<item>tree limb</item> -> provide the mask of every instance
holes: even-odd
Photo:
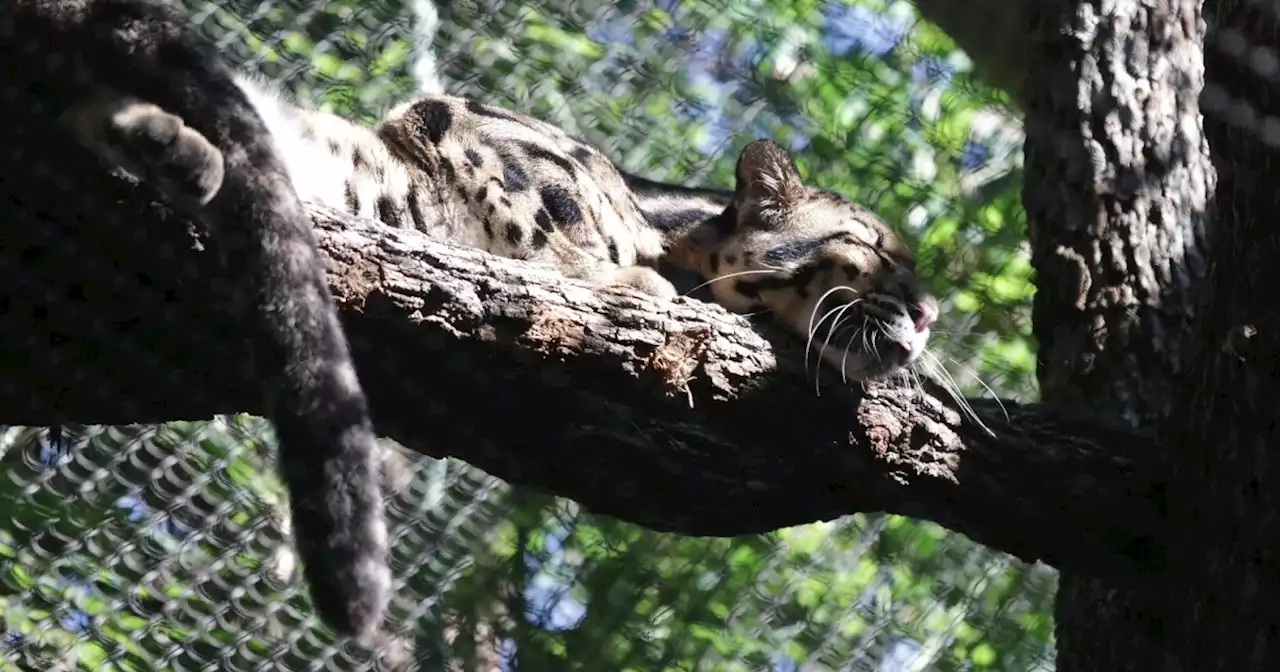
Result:
[[[933,520],[1019,557],[1132,581],[1163,561],[1163,536],[1159,487],[1144,474],[1153,442],[1032,405],[1007,404],[1008,419],[994,402],[974,402],[992,437],[931,382],[920,392],[876,385],[862,398],[831,384],[817,397],[797,343],[773,346],[740,317],[690,299],[664,304],[630,294],[598,294],[553,272],[313,207],[312,212],[379,431],[424,455],[457,457],[502,478],[576,500],[588,508],[656,529],[694,535],[740,535],[862,512],[884,511]],[[9,196],[0,205],[0,297],[8,310],[0,311],[0,421],[12,424],[155,422],[261,409],[250,359],[232,310],[235,283],[220,282],[214,255],[193,250],[186,225],[140,195],[144,191],[105,180],[92,206],[41,185],[49,180],[18,172],[1,181]]]

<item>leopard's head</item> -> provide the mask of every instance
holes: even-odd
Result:
[[[823,360],[855,381],[873,380],[903,369],[923,353],[938,312],[937,300],[925,292],[914,270],[914,256],[897,235],[869,210],[834,193],[805,186],[789,153],[771,140],[755,140],[744,148],[737,164],[735,193],[730,206],[698,245],[700,269],[718,303],[738,312],[768,311],[779,324],[810,341],[813,348],[821,348]]]

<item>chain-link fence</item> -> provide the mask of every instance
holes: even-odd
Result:
[[[918,22],[909,5],[868,0],[642,1],[454,2],[438,8],[428,0],[186,0],[192,20],[238,66],[284,83],[301,101],[368,122],[414,92],[446,91],[533,113],[595,143],[627,169],[655,180],[728,186],[737,148],[753,137],[770,136],[793,148],[808,180],[865,203],[902,230],[935,294],[947,297],[935,349],[966,391],[1029,395],[1034,366],[1027,334],[1030,286],[1016,186],[1018,133],[995,94],[971,80],[963,58],[937,29]],[[388,443],[400,486],[391,503],[398,592],[391,617],[412,638],[423,669],[622,670],[1028,670],[1052,667],[1052,572],[1012,560],[933,525],[890,516],[858,515],[754,537],[703,540],[656,533],[583,511],[571,502],[516,489],[461,463],[421,458]],[[270,425],[250,416],[208,422],[124,427],[7,428],[0,441],[0,542],[4,669],[239,670],[365,669],[369,664],[316,623],[289,549],[287,502],[274,471]]]

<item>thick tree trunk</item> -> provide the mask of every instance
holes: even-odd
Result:
[[[1206,208],[1214,178],[1198,118],[1197,97],[1203,80],[1201,19],[1194,0],[1158,0],[1149,3],[1063,2],[1044,0],[1036,4],[1027,90],[1026,201],[1038,284],[1034,314],[1043,398],[1048,403],[1095,415],[1114,416],[1135,427],[1154,428],[1168,414],[1194,350],[1194,329],[1207,263]],[[1061,573],[1056,605],[1059,671],[1160,670],[1166,645],[1161,613],[1147,592],[1121,588],[1066,570]],[[1146,468],[1162,474],[1163,463],[1151,463]]]
[[[1174,416],[1177,458],[1170,490],[1171,519],[1184,534],[1176,574],[1179,618],[1170,629],[1170,659],[1164,669],[1190,671],[1280,670],[1280,461],[1280,320],[1280,230],[1275,221],[1280,209],[1280,164],[1276,152],[1280,144],[1277,19],[1274,5],[1233,0],[1207,1],[1205,11],[1214,28],[1206,44],[1207,83],[1202,101],[1206,130],[1220,177],[1215,207],[1215,259],[1211,276],[1213,293],[1202,336],[1207,346],[1189,376],[1191,382]]]

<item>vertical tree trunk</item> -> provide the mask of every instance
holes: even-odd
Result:
[[[1175,525],[1186,532],[1176,570],[1179,618],[1170,629],[1170,659],[1162,670],[1280,670],[1280,460],[1280,286],[1280,192],[1277,147],[1280,143],[1280,73],[1276,10],[1272,4],[1209,0],[1205,9],[1215,28],[1206,43],[1207,82],[1202,102],[1206,130],[1220,177],[1215,206],[1215,253],[1211,276],[1213,294],[1204,325],[1205,350],[1198,357],[1173,425],[1179,429],[1169,506]]]
[[[1197,97],[1203,81],[1202,24],[1195,0],[1156,0],[1144,3],[1105,3],[1100,0],[1044,0],[1036,5],[1027,91],[1025,202],[1038,285],[1034,308],[1035,334],[1039,343],[1038,370],[1044,401],[1092,415],[1113,415],[1136,427],[1157,428],[1174,403],[1182,376],[1194,352],[1193,325],[1208,258],[1205,229],[1206,206],[1214,179],[1199,121]],[[1058,669],[1064,671],[1159,670],[1166,656],[1162,615],[1148,598],[1070,573],[1061,574],[1057,602]]]

